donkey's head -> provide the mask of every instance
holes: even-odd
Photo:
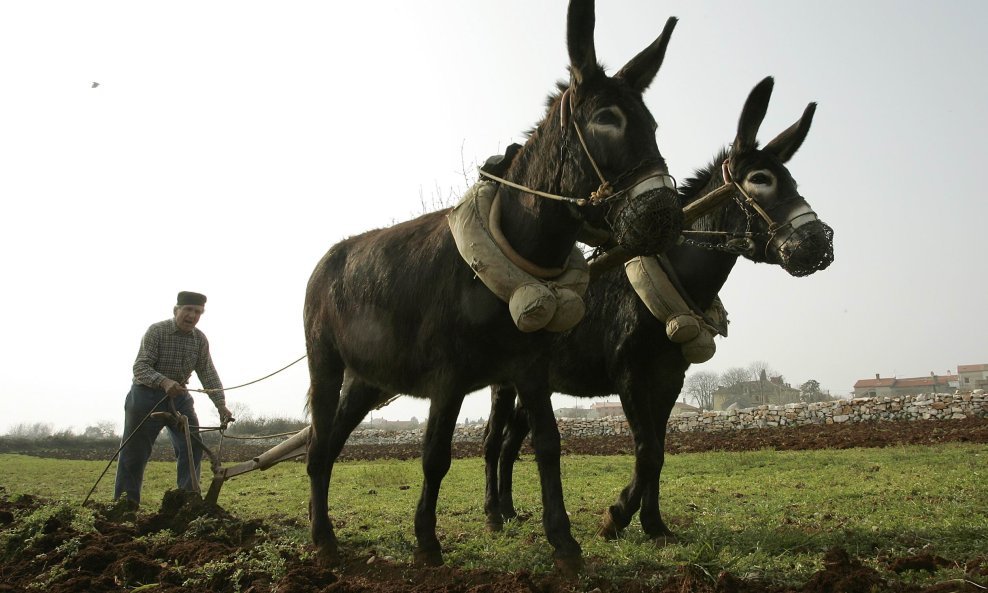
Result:
[[[774,83],[772,77],[766,77],[751,91],[740,116],[737,134],[724,165],[725,182],[733,183],[737,189],[736,201],[739,208],[726,208],[724,224],[733,228],[722,229],[744,238],[742,254],[754,261],[773,263],[781,266],[793,276],[804,276],[826,268],[833,262],[833,230],[819,219],[806,201],[798,192],[797,185],[785,165],[802,144],[809,130],[816,107],[816,103],[809,103],[798,121],[761,148],[757,146],[756,135],[767,110]]]
[[[594,0],[571,0],[566,28],[570,61],[570,81],[550,98],[546,116],[531,133],[515,172],[525,186],[578,199],[574,212],[593,228],[609,230],[614,241],[636,254],[661,252],[669,247],[681,232],[682,218],[674,185],[655,140],[656,123],[643,101],[643,95],[660,68],[677,19],[670,18],[658,38],[612,76],[608,76],[597,61],[594,44]]]

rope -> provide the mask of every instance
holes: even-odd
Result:
[[[579,206],[583,206],[587,204],[588,200],[557,195],[544,192],[511,182],[479,168],[478,173],[483,176],[513,188],[545,198],[573,203]]]
[[[283,367],[282,368],[256,380],[232,387],[225,388],[203,389],[187,389],[187,391],[193,392],[206,393],[205,394],[236,389],[251,385],[271,377],[291,367],[307,357],[307,355],[303,355],[294,361]]]

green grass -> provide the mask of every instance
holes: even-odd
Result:
[[[670,574],[677,566],[691,565],[714,576],[724,569],[747,578],[761,578],[780,583],[800,583],[821,567],[823,551],[838,545],[883,572],[882,559],[908,556],[924,550],[961,563],[988,552],[988,445],[955,444],[835,451],[682,454],[668,457],[663,474],[662,508],[667,521],[684,542],[659,549],[647,539],[636,519],[619,541],[605,541],[595,536],[601,512],[615,499],[631,473],[630,457],[574,456],[563,457],[564,489],[576,539],[582,543],[590,576],[618,580]],[[459,567],[542,572],[552,570],[550,550],[541,529],[541,510],[535,462],[525,456],[516,469],[515,504],[528,521],[508,523],[502,533],[490,534],[484,529],[482,459],[455,460],[439,499],[439,533],[449,563]],[[330,506],[342,546],[350,553],[370,553],[410,562],[414,544],[412,521],[421,483],[420,463],[416,461],[341,462],[334,469]],[[224,484],[219,504],[241,518],[264,518],[288,524],[287,535],[298,542],[306,541],[308,481],[301,463],[284,463],[269,470],[238,477]],[[11,494],[28,493],[80,503],[106,462],[65,461],[0,454],[1,483]],[[175,482],[175,464],[162,462],[149,465],[143,495],[149,510]],[[111,469],[93,496],[98,500],[110,500],[113,480]],[[937,573],[937,580],[964,576],[960,568]],[[904,578],[921,582],[927,576],[906,574]]]

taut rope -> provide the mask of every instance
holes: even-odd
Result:
[[[254,384],[271,377],[291,367],[307,357],[307,355],[303,355],[294,361],[283,367],[282,368],[256,380],[232,387],[213,389],[188,389],[186,390],[192,392],[207,393],[205,394],[236,389]]]

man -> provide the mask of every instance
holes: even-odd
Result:
[[[177,484],[180,489],[195,491],[189,465],[189,456],[185,435],[162,420],[150,416],[151,412],[170,412],[169,397],[178,412],[188,417],[190,427],[199,427],[193,399],[185,387],[193,370],[216,407],[222,423],[233,421],[232,414],[226,406],[221,382],[212,362],[206,337],[196,326],[204,310],[207,297],[199,293],[182,291],[178,295],[172,318],[151,325],[143,337],[133,368],[133,383],[125,401],[124,444],[120,452],[117,470],[114,499],[124,495],[135,504],[139,504],[144,472],[151,455],[154,442],[163,427],[167,426],[177,459]],[[197,483],[203,452],[197,441],[196,429],[192,429],[194,471]]]

